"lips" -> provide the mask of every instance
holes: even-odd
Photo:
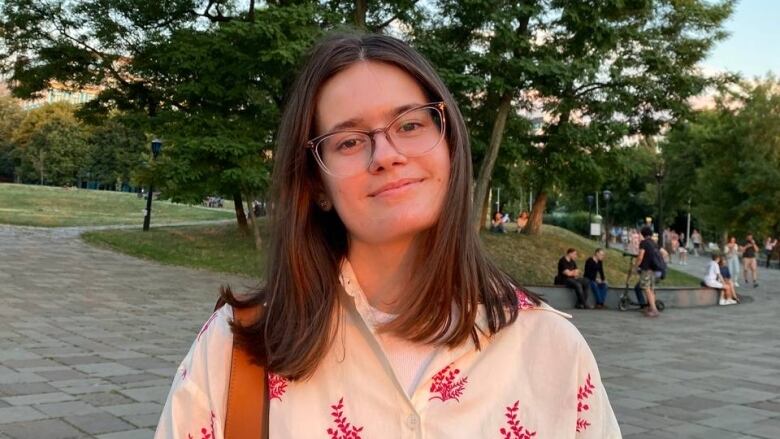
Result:
[[[368,195],[370,197],[375,197],[384,193],[390,191],[412,184],[418,183],[424,180],[421,178],[408,178],[406,179],[400,179],[387,184],[383,186],[377,190],[373,192]]]

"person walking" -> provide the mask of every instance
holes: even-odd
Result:
[[[641,229],[642,240],[639,245],[639,252],[635,260],[634,269],[639,272],[640,280],[640,287],[644,294],[648,306],[644,310],[644,316],[652,318],[658,317],[660,314],[656,306],[655,293],[655,286],[656,272],[663,268],[659,266],[662,260],[658,247],[653,239],[653,230],[646,226]]]
[[[232,427],[262,430],[250,437],[289,438],[480,438],[507,430],[534,437],[590,439],[620,439],[621,433],[594,359],[585,339],[563,314],[553,309],[492,263],[472,225],[472,164],[467,127],[456,102],[429,61],[404,42],[387,35],[330,34],[314,46],[289,90],[276,138],[270,208],[270,248],[262,287],[239,295],[226,286],[221,293],[224,302],[204,324],[177,371],[156,431],[155,439],[201,438],[230,439],[238,437]],[[231,377],[232,351],[264,368],[244,379]],[[234,414],[250,401],[263,400],[264,412]]]
[[[739,258],[740,248],[736,240],[736,236],[731,236],[728,242],[725,247],[725,255],[728,268],[730,273],[731,273],[735,288],[740,286],[737,280],[740,272],[740,265]]]
[[[694,255],[699,257],[699,251],[702,247],[702,237],[700,233],[697,229],[694,229],[692,233],[691,234],[691,239],[693,246]]]
[[[584,277],[589,280],[589,286],[595,297],[596,302],[595,309],[604,309],[608,286],[603,267],[603,262],[606,256],[605,250],[597,248],[592,256],[585,262]]]
[[[748,274],[750,274],[753,286],[758,288],[758,272],[757,259],[756,259],[759,248],[751,233],[748,233],[744,245],[740,247],[743,255],[743,270],[744,282],[746,286],[749,285]]]

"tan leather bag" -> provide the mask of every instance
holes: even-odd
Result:
[[[268,439],[269,408],[267,378],[265,366],[252,363],[249,354],[234,342],[232,349],[232,355],[225,420],[225,439]],[[239,322],[246,325],[256,321],[262,311],[262,306],[240,309],[234,307],[234,318]],[[225,304],[218,302],[216,308],[220,307]]]

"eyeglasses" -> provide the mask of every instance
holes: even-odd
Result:
[[[350,177],[369,169],[373,161],[376,147],[375,135],[383,133],[390,144],[400,153],[407,157],[419,157],[431,151],[444,139],[445,129],[445,102],[435,102],[412,108],[400,114],[384,128],[369,131],[363,130],[345,130],[328,133],[308,141],[306,147],[311,149],[320,167],[327,173],[335,177]]]

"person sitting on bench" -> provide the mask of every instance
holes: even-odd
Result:
[[[564,256],[558,261],[558,273],[553,282],[557,285],[562,285],[574,290],[576,298],[576,309],[592,309],[592,305],[587,305],[587,299],[590,290],[588,279],[582,277],[576,263],[577,256],[577,250],[573,248],[569,248]]]

